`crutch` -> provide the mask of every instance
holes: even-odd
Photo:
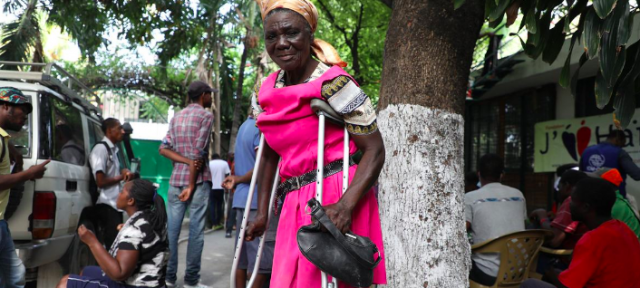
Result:
[[[311,108],[319,117],[318,140],[317,170],[316,191],[316,200],[322,204],[323,195],[324,165],[325,120],[325,118],[329,118],[332,121],[344,126],[343,163],[343,184],[342,193],[344,193],[348,187],[349,175],[349,135],[342,117],[337,114],[325,101],[318,99],[311,99]],[[338,284],[337,279],[333,277],[331,283],[328,283],[328,277],[325,272],[321,272],[322,288],[337,288]]]
[[[269,203],[268,216],[267,220],[266,229],[263,235],[260,240],[256,257],[256,261],[254,265],[253,272],[250,279],[247,287],[252,288],[258,273],[261,259],[267,232],[269,227],[269,223],[272,219],[271,220],[273,209],[274,204],[276,197],[276,191],[279,184],[279,164],[275,174],[275,177],[272,188]]]
[[[251,204],[254,192],[259,168],[264,148],[265,138],[264,140],[264,135],[260,135],[260,140],[259,147],[257,152],[256,159],[254,166],[253,173],[250,183],[249,191],[241,224],[239,230],[238,236],[230,278],[230,288],[236,288],[236,281],[235,276],[239,263],[239,259],[241,251],[241,248],[244,242],[244,236],[247,223],[249,215],[251,208]]]

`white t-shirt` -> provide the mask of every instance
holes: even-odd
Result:
[[[108,179],[120,175],[120,165],[118,155],[119,150],[106,136],[101,140],[107,143],[112,152],[110,156],[104,144],[97,144],[90,153],[90,164],[95,178],[97,172],[102,171]],[[97,201],[97,204],[106,204],[117,210],[116,201],[121,189],[121,183],[118,183],[111,186],[99,189],[100,194]]]
[[[527,217],[525,199],[521,191],[514,188],[497,183],[491,183],[483,186],[479,189],[465,194],[465,217],[467,222],[471,223],[472,234],[474,244],[478,244],[487,240],[494,239],[509,233],[525,230],[525,220]],[[486,254],[473,254],[472,257],[479,269],[485,273],[492,276],[497,276],[500,261],[498,253],[488,253]]]
[[[212,183],[211,190],[218,190],[223,189],[221,185],[226,175],[230,173],[230,169],[228,163],[221,159],[214,159],[209,162],[209,166],[211,173],[212,179]]]

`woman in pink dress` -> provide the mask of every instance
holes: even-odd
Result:
[[[377,128],[375,112],[370,100],[351,76],[342,69],[345,65],[331,45],[314,37],[318,16],[316,8],[308,0],[261,0],[261,4],[266,49],[271,58],[281,69],[264,79],[256,86],[254,98],[254,110],[257,114],[257,124],[266,141],[261,162],[258,189],[259,206],[256,218],[247,228],[246,240],[250,241],[264,232],[267,218],[269,196],[279,159],[281,182],[278,187],[278,195],[284,199],[281,209],[274,254],[271,287],[315,288],[321,286],[321,271],[304,257],[297,248],[296,233],[300,227],[311,223],[311,216],[305,213],[306,202],[315,196],[316,185],[318,118],[310,107],[310,100],[316,98],[326,100],[344,119],[351,137],[349,145],[351,155],[360,150],[363,154],[358,166],[351,162],[349,173],[350,185],[342,196],[343,127],[327,122],[325,136],[325,177],[322,203],[330,219],[343,233],[349,231],[370,238],[378,247],[383,259],[374,270],[373,284],[386,284],[386,276],[382,237],[378,207],[372,187],[378,177],[384,162],[384,148],[381,135]],[[341,282],[339,287],[348,287]]]

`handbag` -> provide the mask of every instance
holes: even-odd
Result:
[[[342,234],[329,219],[322,206],[316,199],[308,200],[308,205],[311,210],[312,224],[300,228],[297,233],[297,241],[299,248],[304,257],[321,270],[335,278],[349,285],[357,287],[370,287],[373,281],[373,270],[381,260],[381,256],[377,247],[369,238],[350,233]],[[327,231],[321,231],[323,225]],[[377,259],[373,258],[377,254]]]

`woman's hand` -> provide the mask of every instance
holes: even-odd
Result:
[[[80,240],[88,246],[91,246],[92,243],[98,242],[98,241],[95,235],[91,230],[87,229],[84,225],[80,225],[77,232],[78,232],[78,236],[80,237]]]
[[[248,241],[253,241],[254,239],[263,235],[266,229],[267,219],[266,217],[258,216],[257,216],[255,220],[251,222],[248,223],[247,228],[245,235],[245,240]],[[241,223],[236,223],[239,224]]]
[[[326,214],[334,225],[344,234],[350,231],[351,222],[352,214],[352,209],[341,201],[331,205],[323,206]]]

